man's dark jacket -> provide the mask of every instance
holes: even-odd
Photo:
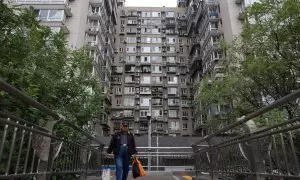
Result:
[[[114,134],[110,142],[110,144],[107,150],[107,152],[109,155],[112,151],[114,155],[118,155],[120,150],[121,142],[121,134],[124,132],[118,132]],[[127,143],[129,157],[130,156],[134,154],[137,154],[137,150],[136,148],[135,141],[134,137],[132,133],[128,132],[127,135]]]

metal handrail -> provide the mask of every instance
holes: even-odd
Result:
[[[102,142],[69,121],[63,116],[55,112],[32,98],[6,82],[0,78],[0,89],[6,92],[13,97],[39,110],[52,118],[47,123],[47,128],[42,127],[18,117],[12,115],[7,112],[0,111],[1,136],[0,145],[0,165],[7,168],[0,173],[0,179],[7,179],[31,177],[36,177],[39,179],[51,179],[52,176],[67,174],[76,174],[80,175],[81,179],[85,179],[88,174],[97,174],[101,173],[100,167],[102,163],[102,153],[104,144]],[[84,142],[59,137],[55,134],[57,133],[55,129],[58,123],[62,123],[76,132],[79,133],[85,137]],[[97,146],[91,146],[92,141],[98,143]]]
[[[264,114],[285,104],[300,97],[300,90],[297,90],[287,95],[282,98],[277,100],[270,104],[254,112],[242,117],[243,118],[238,119],[238,121],[227,126],[207,136],[193,144],[194,145],[199,144],[208,140],[218,135],[236,127],[245,123],[252,119]]]
[[[79,127],[75,125],[69,121],[63,116],[57,113],[40,103],[24,93],[19,90],[6,82],[1,78],[0,79],[0,89],[1,89],[9,94],[14,97],[17,98],[23,102],[34,107],[44,113],[52,117],[54,120],[61,121],[68,126],[84,135],[91,140],[98,142],[96,143],[104,144],[104,143],[94,137]]]
[[[266,177],[288,178],[293,179],[300,179],[299,144],[295,143],[299,139],[300,121],[300,117],[296,115],[294,119],[284,121],[268,127],[262,128],[252,131],[251,128],[245,123],[270,111],[287,105],[292,101],[297,100],[300,96],[300,90],[297,90],[292,93],[246,116],[241,117],[234,123],[207,136],[203,139],[194,144],[194,146],[202,142],[208,142],[209,146],[206,148],[199,149],[194,147],[194,156],[196,160],[195,167],[197,177],[200,177],[202,171],[208,171],[212,179],[223,176],[233,176],[239,175],[247,177],[251,179],[263,179]],[[244,134],[226,138],[225,136],[223,140],[219,141],[217,135],[232,130],[238,126],[243,127],[246,132]]]

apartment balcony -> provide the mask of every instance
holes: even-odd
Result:
[[[112,4],[111,0],[104,0],[104,3],[106,11],[108,15],[112,15],[111,14],[113,10],[112,9]]]
[[[149,67],[144,67],[142,66],[141,74],[142,73],[151,73],[151,68],[150,67],[148,68]]]
[[[167,21],[165,25],[166,25],[167,28],[173,28],[171,27],[175,28],[176,24],[176,22],[174,21]]]
[[[176,65],[177,63],[177,61],[175,60],[167,60],[166,64],[169,65]]]
[[[154,86],[162,86],[163,84],[163,82],[161,81],[151,81],[151,85]]]
[[[127,16],[125,11],[123,9],[120,13],[121,18],[122,17],[126,17]]]
[[[199,48],[200,46],[201,41],[200,36],[196,34],[192,39],[191,42],[192,40],[192,45],[189,50],[189,54],[193,54],[191,53],[196,49],[194,48]]]
[[[204,9],[204,4],[203,3],[205,2],[200,2],[198,5],[197,11],[194,19],[194,24],[196,24],[196,28],[200,22],[199,20],[202,15],[203,15]]]
[[[59,9],[60,10],[64,10],[66,15],[68,16],[72,16],[71,8],[69,5],[69,0],[16,0],[12,1],[16,4],[19,4],[25,7],[29,7],[31,6],[35,9],[43,10],[41,9],[49,10],[53,9],[55,10]]]
[[[99,51],[99,42],[97,41],[86,41],[87,47],[93,49],[98,49]]]
[[[127,17],[137,17],[138,15],[137,11],[130,11],[127,13]]]
[[[115,74],[122,74],[123,72],[123,68],[119,67],[113,67],[112,69],[112,73]]]
[[[166,34],[169,35],[177,35],[179,33],[175,30],[166,30]]]
[[[217,28],[219,29],[211,29],[210,34],[211,32],[211,36],[219,36],[223,33],[223,29],[221,28]]]
[[[104,2],[97,0],[89,0],[91,6],[94,7],[98,7],[102,6],[102,3]]]
[[[173,107],[179,107],[180,105],[180,103],[178,102],[174,103],[168,103],[168,106]]]
[[[60,21],[61,20],[57,21],[41,21],[40,24],[45,26],[52,27],[57,27],[61,28],[62,31],[66,34],[68,34],[70,32],[69,29],[66,24],[66,20],[64,17],[64,19]]]
[[[130,34],[137,34],[137,31],[128,31],[125,33]]]
[[[245,15],[246,17],[245,12],[245,11],[241,9],[238,14],[238,19],[242,21],[245,20]]]
[[[128,26],[137,26],[138,24],[138,22],[136,20],[135,22],[127,23]]]
[[[178,69],[176,68],[167,68],[167,73],[177,73]]]
[[[87,34],[92,35],[97,35],[100,31],[100,27],[96,26],[89,26],[86,30]]]
[[[88,14],[88,18],[92,20],[100,20],[101,19],[101,15],[100,12],[91,12]]]

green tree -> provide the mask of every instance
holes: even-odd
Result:
[[[67,120],[83,128],[87,127],[91,134],[93,133],[90,124],[96,119],[100,119],[102,111],[101,101],[103,100],[101,87],[98,78],[92,74],[93,67],[91,58],[87,54],[89,50],[84,48],[79,50],[71,51],[67,49],[65,35],[62,33],[54,33],[47,27],[40,25],[32,8],[28,9],[20,9],[16,7],[9,7],[0,0],[0,77],[9,83],[27,94],[46,106],[59,113],[65,116]],[[6,111],[14,115],[23,119],[43,126],[50,119],[48,116],[10,96],[6,93],[0,90],[0,111]],[[78,133],[74,133],[73,129],[60,125],[57,132],[60,137],[66,137],[79,142],[86,140]],[[3,152],[5,157],[9,150],[9,142]],[[3,172],[6,165],[0,164],[0,171]],[[12,134],[10,132],[6,139],[7,143],[11,138]],[[16,161],[16,157],[13,157],[12,163]],[[3,130],[3,125],[0,125],[0,130]],[[17,142],[20,142],[20,137],[17,137]]]
[[[198,103],[201,103],[202,110],[207,111],[212,105],[225,103],[232,105],[232,111],[229,111],[231,121],[236,119],[231,117],[239,117],[254,111],[261,107],[285,96],[295,90],[299,89],[300,39],[300,14],[300,6],[299,2],[292,0],[261,0],[248,8],[246,12],[247,19],[241,36],[228,45],[222,46],[226,52],[228,59],[224,62],[220,62],[227,70],[225,78],[217,80],[205,78],[199,87]],[[271,112],[270,116],[283,120],[282,115],[290,119],[294,117],[298,112],[298,105],[295,101],[288,104],[280,109],[281,113]],[[212,121],[211,124],[220,123],[217,121]]]
[[[66,48],[66,41],[63,33],[52,33],[49,28],[41,25],[36,21],[33,9],[27,9],[23,10],[8,8],[6,4],[1,3],[0,32],[0,73],[2,78],[16,87],[27,93],[43,104],[67,116],[68,120],[74,120],[78,125],[82,126],[92,119],[100,116],[100,109],[101,91],[97,77],[92,75],[92,59],[87,56],[87,50],[83,49],[71,51]],[[6,94],[2,92],[1,101],[1,109],[17,112],[24,118],[29,113],[33,115],[33,119],[37,120],[41,119],[41,115],[35,116],[39,113],[32,109],[26,110],[28,106],[14,106],[18,103]]]

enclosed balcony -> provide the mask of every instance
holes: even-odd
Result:
[[[150,65],[148,66],[143,65],[142,67],[141,65],[141,72],[144,73],[151,73],[151,66]]]
[[[163,100],[161,99],[152,99],[151,101],[151,105],[154,106],[162,106],[163,104]]]
[[[98,26],[89,26],[86,30],[87,34],[92,35],[97,35],[100,31],[100,27]]]
[[[71,8],[70,8],[69,4],[69,0],[14,0],[14,3],[19,4],[26,7],[32,6],[34,9],[45,10],[64,10],[67,16],[72,16]]]
[[[135,73],[135,65],[125,65],[125,73]]]
[[[238,14],[238,19],[241,20],[245,20],[245,11],[241,9]]]
[[[177,67],[167,67],[167,73],[176,73],[178,69]]]
[[[123,72],[123,67],[117,66],[113,66],[112,69],[112,73],[115,74],[122,74]]]
[[[91,11],[90,13],[89,11],[88,18],[91,20],[98,20],[102,17],[101,16],[100,12],[95,12]]]

